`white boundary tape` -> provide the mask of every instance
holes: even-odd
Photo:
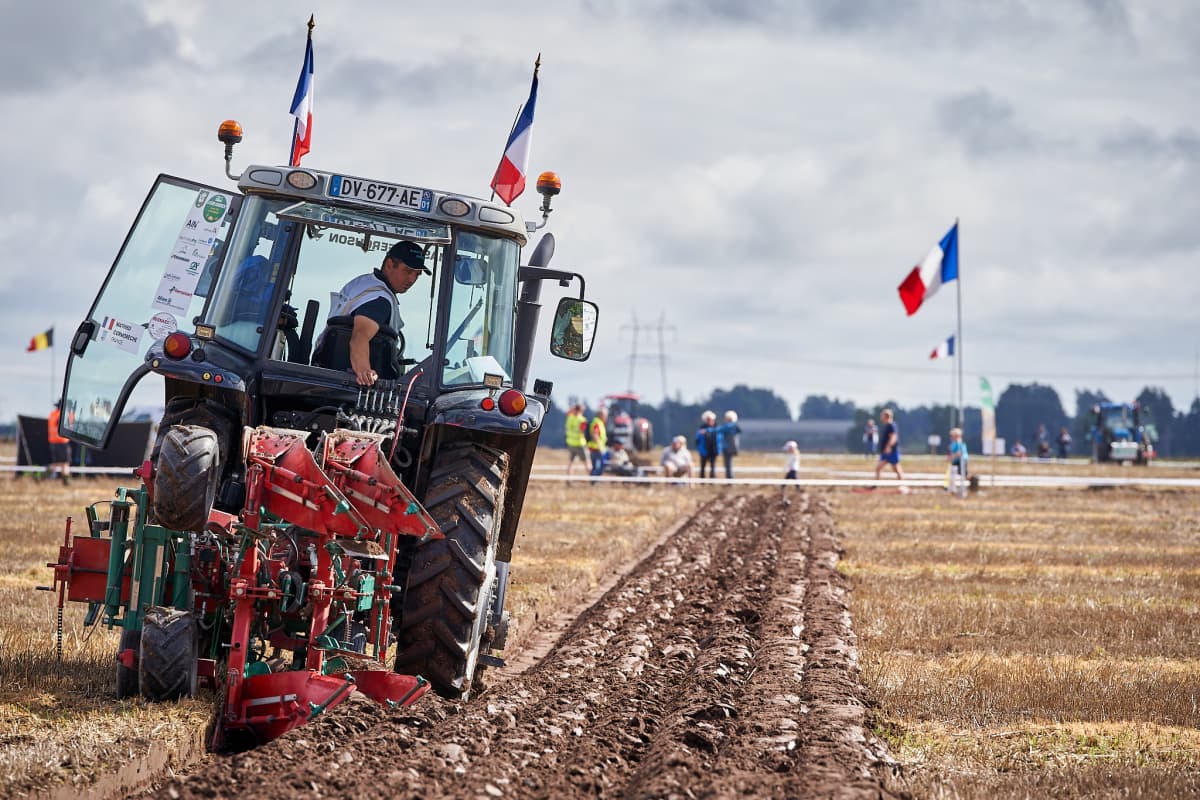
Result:
[[[799,478],[794,480],[757,478],[699,478],[683,479],[652,476],[628,477],[607,474],[596,477],[585,474],[549,474],[537,472],[530,475],[531,481],[613,484],[617,483],[704,486],[712,487],[731,486],[771,486],[885,488],[944,488],[944,479],[941,475],[916,474],[903,480],[847,477],[837,478]],[[1024,475],[997,475],[995,488],[1073,488],[1139,486],[1184,488],[1200,488],[1200,478],[1111,477]],[[980,488],[991,488],[991,476],[980,476]]]

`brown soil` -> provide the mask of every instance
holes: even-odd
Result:
[[[152,790],[157,797],[524,797],[892,797],[882,782],[894,763],[871,734],[858,674],[856,649],[841,575],[835,569],[840,553],[827,500],[819,496],[725,495],[701,510],[577,619],[545,657],[524,672],[499,672],[486,690],[467,704],[426,697],[413,708],[390,710],[367,701],[348,701],[314,722],[257,750],[234,756],[209,756],[186,775]]]

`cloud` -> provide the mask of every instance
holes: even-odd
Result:
[[[997,97],[986,89],[982,88],[952,96],[938,103],[935,111],[937,120],[943,131],[959,143],[971,157],[985,158],[1028,151],[1034,146],[1034,136],[1018,121],[1012,105]]]
[[[150,21],[140,7],[130,2],[98,3],[76,3],[65,9],[57,4],[11,0],[0,9],[5,28],[4,43],[0,50],[0,93],[28,94],[94,78],[109,80],[126,75],[141,75],[149,67],[168,61],[178,54],[180,43],[178,31],[168,23]]]
[[[1184,127],[1167,134],[1161,134],[1148,126],[1136,123],[1130,123],[1121,130],[1103,138],[1100,143],[1100,150],[1103,155],[1110,157],[1144,160],[1178,159],[1194,162],[1200,161],[1200,134],[1194,128]]]

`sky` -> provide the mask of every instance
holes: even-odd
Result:
[[[69,337],[85,316],[147,191],[160,172],[229,187],[215,128],[225,118],[239,119],[246,133],[233,165],[285,162],[292,130],[288,110],[302,60],[309,11],[316,16],[314,140],[307,167],[484,196],[539,52],[542,59],[530,171],[555,170],[564,184],[548,228],[556,237],[555,267],[582,272],[601,316],[593,356],[583,364],[557,360],[539,343],[531,374],[555,381],[558,402],[632,389],[657,403],[666,391],[690,403],[736,383],[773,389],[795,409],[807,394],[826,394],[869,406],[891,398],[905,406],[952,402],[953,363],[927,357],[954,330],[960,290],[965,401],[976,406],[980,374],[1000,393],[1009,382],[1051,384],[1072,414],[1076,388],[1098,389],[1130,401],[1144,385],[1161,387],[1184,409],[1196,394],[1200,344],[1200,3],[1103,0],[944,2],[929,0],[760,0],[560,0],[554,3],[228,2],[0,3],[0,114],[6,122],[0,154],[0,343],[0,420],[44,412],[60,390]],[[958,218],[960,222],[960,278],[906,318],[896,286]],[[31,337],[53,325],[55,351],[24,352]],[[531,188],[514,204],[531,220],[541,199]],[[540,337],[545,340],[557,287],[547,286]]]

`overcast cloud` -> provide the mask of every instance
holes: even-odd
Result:
[[[601,331],[592,360],[581,365],[555,360],[541,347],[532,372],[555,381],[558,400],[634,388],[656,402],[662,397],[659,364],[640,360],[629,388],[630,322],[665,323],[668,389],[688,401],[737,383],[774,388],[795,408],[807,393],[823,393],[867,404],[891,398],[907,405],[950,400],[950,365],[926,356],[955,326],[955,288],[962,290],[967,403],[977,403],[976,374],[988,375],[999,391],[1010,381],[1051,383],[1072,411],[1075,388],[1098,388],[1126,400],[1146,384],[1164,387],[1179,407],[1195,395],[1200,295],[1200,6],[1187,2],[997,0],[987,3],[683,0],[566,0],[556,3],[315,3],[316,112],[309,166],[483,196],[539,51],[543,61],[530,171],[557,170],[565,185],[550,224],[558,243],[555,265],[587,273],[589,295],[601,305]],[[85,314],[150,184],[160,171],[226,186],[216,125],[232,116],[247,129],[234,164],[282,162],[290,137],[289,106],[302,56],[307,14],[292,3],[156,0],[142,3],[0,3],[0,112],[8,123],[0,158],[6,181],[0,200],[0,342],[0,419],[45,412],[51,398],[50,353],[24,353],[28,338],[53,324],[57,339],[55,393],[66,361],[65,343]],[[958,217],[961,221],[961,287],[948,285],[911,319],[905,317],[895,286]],[[539,199],[531,190],[517,204],[532,219]],[[657,353],[658,337],[645,336],[637,352]]]

